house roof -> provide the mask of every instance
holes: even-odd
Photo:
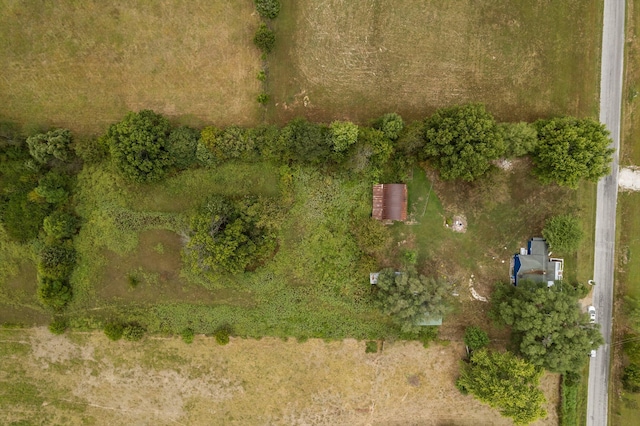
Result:
[[[405,221],[407,218],[407,188],[405,184],[378,184],[373,186],[373,206],[372,217],[379,220],[390,220]]]
[[[519,280],[528,280],[536,282],[553,282],[561,278],[562,274],[561,260],[557,259],[552,259],[560,261],[552,261],[549,257],[549,253],[548,246],[543,238],[535,237],[528,242],[526,253],[522,253],[514,255],[513,272],[513,278],[516,286]]]

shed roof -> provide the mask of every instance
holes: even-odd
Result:
[[[373,206],[372,217],[379,220],[390,220],[405,221],[407,218],[407,186],[404,184],[378,184],[373,186]]]

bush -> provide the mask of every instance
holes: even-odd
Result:
[[[403,261],[407,263],[409,265],[416,265],[418,256],[416,251],[414,250],[407,250],[403,252]]]
[[[143,338],[146,331],[143,327],[137,324],[128,324],[124,326],[122,335],[126,340],[131,341],[138,341]]]
[[[12,239],[23,242],[33,239],[37,236],[44,219],[51,210],[51,206],[45,203],[32,202],[28,200],[26,192],[14,192],[8,196],[2,208],[2,221],[8,234]]]
[[[264,53],[270,53],[275,45],[275,36],[274,32],[270,29],[268,27],[265,23],[261,23],[256,32],[253,40],[255,45]]]
[[[542,234],[552,250],[558,251],[566,254],[570,254],[577,251],[583,238],[584,234],[581,228],[578,218],[572,215],[568,214],[553,217],[546,222]]]
[[[108,146],[104,137],[99,138],[83,138],[76,140],[73,146],[76,155],[82,159],[85,164],[96,164],[101,162],[109,156],[109,151]]]
[[[186,126],[182,126],[172,131],[169,136],[168,141],[168,150],[170,157],[174,164],[179,169],[185,169],[192,165],[196,160],[196,152],[200,135],[198,131],[192,128]]]
[[[69,277],[75,266],[76,257],[76,253],[71,241],[67,241],[44,245],[38,254],[38,272],[41,276],[45,276],[54,279],[65,279]]]
[[[366,344],[365,349],[365,353],[377,353],[378,351],[378,342],[376,341],[367,341]]]
[[[333,146],[333,150],[338,153],[344,152],[351,146],[357,142],[359,129],[358,126],[353,123],[346,121],[335,121],[330,124],[331,138]]]
[[[194,334],[194,330],[190,328],[186,328],[180,334],[182,339],[186,344],[190,344],[193,342],[195,333]]]
[[[623,385],[624,389],[630,392],[635,393],[640,392],[640,365],[632,363],[628,366],[624,368],[622,380]]]
[[[220,345],[225,345],[229,343],[230,339],[229,340],[230,330],[228,326],[224,326],[219,328],[219,329],[215,331],[214,335],[216,342]]]
[[[65,204],[69,196],[68,190],[69,182],[69,178],[62,174],[52,171],[50,171],[40,179],[38,185],[35,189],[35,193],[42,199],[51,204],[58,205]]]
[[[464,340],[466,346],[468,346],[471,351],[474,351],[483,348],[489,344],[489,339],[487,333],[479,327],[471,326],[465,329]]]
[[[66,318],[62,317],[55,317],[51,323],[49,324],[48,328],[51,333],[55,335],[59,335],[63,334],[66,330],[68,326],[68,322]]]
[[[257,75],[257,79],[262,82],[266,81],[267,78],[265,70],[260,70]]]
[[[128,274],[127,276],[127,280],[128,284],[131,288],[135,288],[140,284],[140,280],[136,275],[132,274]]]
[[[39,301],[45,306],[60,311],[72,300],[72,290],[68,281],[60,279],[55,279],[48,277],[40,277],[38,285],[37,294]]]
[[[260,93],[257,97],[257,102],[263,105],[265,105],[269,100],[269,95],[265,93]]]
[[[60,211],[56,211],[44,219],[43,224],[43,229],[48,238],[55,240],[60,240],[70,238],[76,231],[78,227],[78,219],[76,216]]]
[[[256,9],[260,16],[264,18],[273,19],[277,17],[280,11],[280,4],[279,0],[254,0],[255,5]]]
[[[121,322],[110,322],[105,325],[104,330],[105,335],[111,340],[114,341],[120,340],[123,336],[124,326]]]
[[[65,129],[57,129],[49,132],[35,135],[28,138],[27,143],[31,156],[37,161],[42,164],[47,163],[54,159],[66,162],[72,159],[72,155],[70,147],[72,141],[71,132]]]

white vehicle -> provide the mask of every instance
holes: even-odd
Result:
[[[590,355],[589,355],[590,357],[595,358],[596,356],[597,351],[595,349],[590,351]]]
[[[595,307],[591,305],[591,306],[588,307],[588,311],[590,319],[590,323],[592,324],[596,322],[596,311]]]

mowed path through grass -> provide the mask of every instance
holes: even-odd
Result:
[[[390,111],[395,111],[410,119],[422,118],[442,106],[473,101],[486,103],[489,110],[502,120],[530,120],[556,114],[597,115],[601,29],[601,2],[596,0],[567,0],[560,2],[517,2],[502,0],[463,1],[369,0],[356,1],[334,0],[297,1],[283,0],[282,13],[275,22],[277,35],[276,52],[270,59],[270,82],[275,104],[270,116],[282,122],[300,113],[317,120],[348,119],[365,121]]]
[[[191,124],[207,123],[249,125],[256,124],[262,117],[255,98],[260,89],[256,76],[260,66],[259,52],[251,42],[258,21],[252,1],[222,1],[198,0],[186,2],[108,1],[68,1],[44,2],[0,0],[0,58],[3,64],[0,80],[0,119],[16,121],[30,129],[54,126],[66,127],[79,134],[100,133],[130,110],[150,109]]]

